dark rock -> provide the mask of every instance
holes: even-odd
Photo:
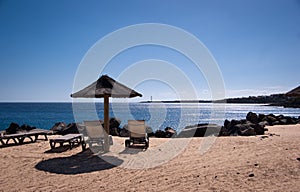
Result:
[[[121,120],[117,118],[113,117],[114,118],[110,118],[109,123],[110,127],[113,127],[111,128],[115,127],[119,128],[120,124],[121,124]]]
[[[249,136],[256,135],[255,129],[251,127],[244,130],[241,130],[240,133],[241,136]]]
[[[55,133],[56,133],[60,134],[63,130],[64,129],[68,126],[63,122],[58,122],[56,123],[55,124],[50,130],[51,130]]]
[[[63,130],[59,133],[63,135],[70,134],[75,133],[73,134],[79,133],[76,123],[71,123],[66,126],[68,127],[63,128]]]
[[[71,123],[67,125],[63,122],[57,122],[59,123],[55,123],[55,125],[49,130],[51,130],[56,134],[64,135],[74,133],[79,133],[79,131],[77,127],[77,124],[75,123]]]
[[[286,117],[283,115],[280,115],[276,116],[277,121],[278,120],[283,119]]]
[[[268,121],[262,121],[258,123],[260,126],[264,127],[269,125]]]
[[[226,135],[237,135],[237,131],[235,127],[234,126],[238,124],[241,124],[241,121],[235,120],[234,119],[229,122],[231,123],[226,122],[226,127],[225,127],[222,129],[221,130],[220,134],[223,135],[223,134]]]
[[[252,125],[251,126],[253,127],[256,134],[257,135],[263,135],[265,132],[264,125],[256,124]]]
[[[112,118],[110,118],[109,123],[109,134],[113,136],[119,136],[120,134],[121,129],[120,128],[121,120],[114,117]]]
[[[224,128],[227,129],[228,129],[228,125],[230,124],[230,121],[226,119],[224,122]]]
[[[263,121],[263,119],[267,116],[264,114],[259,114],[258,116],[258,120],[259,122]]]
[[[121,130],[120,128],[119,136],[122,137],[129,137],[128,125],[124,125],[124,126]]]
[[[295,117],[292,118],[293,124],[297,124],[298,123],[298,119]]]
[[[109,132],[110,135],[115,136],[119,136],[120,134],[120,130],[122,130],[118,127],[110,127]]]
[[[272,117],[276,118],[277,117],[273,114],[270,114],[266,116],[271,117]]]
[[[285,125],[292,124],[296,124],[297,122],[297,118],[295,118],[288,116],[279,115],[278,117],[277,115],[277,119],[280,123],[281,124]]]
[[[241,119],[240,121],[240,125],[241,124],[252,123],[246,119]]]
[[[154,134],[155,137],[161,138],[165,138],[166,136],[166,132],[161,130],[157,130]]]
[[[228,129],[223,126],[222,125],[219,136],[229,136],[230,135]]]
[[[280,122],[279,121],[275,121],[271,124],[274,125],[280,125]]]
[[[24,124],[20,127],[21,130],[28,131],[35,129],[37,128],[35,127],[31,127],[30,125]]]
[[[246,117],[247,120],[255,124],[257,124],[259,121],[257,114],[252,112],[249,112]]]
[[[287,119],[281,118],[283,119],[279,119],[279,123],[282,125],[286,125],[287,123]]]
[[[265,119],[262,119],[268,121],[268,122],[270,126],[274,125],[275,124],[273,123],[277,121],[276,117],[272,114],[270,114],[266,116]]]
[[[295,120],[291,117],[289,116],[284,117],[286,118],[287,122],[287,124],[296,124],[296,120]]]
[[[12,122],[8,128],[6,130],[6,134],[13,134],[18,133],[16,132],[20,130],[20,129],[19,125],[16,123]]]
[[[248,123],[242,124],[238,124],[234,126],[235,133],[239,134],[238,135],[244,136],[248,136],[255,135],[256,134],[254,128],[250,126],[252,125],[249,121]]]
[[[234,125],[241,124],[241,121],[237,120],[233,120],[235,119],[231,120],[230,125],[230,127],[233,127]]]
[[[170,127],[166,127],[165,129],[166,137],[169,138],[177,135],[176,129],[175,131],[174,129]]]

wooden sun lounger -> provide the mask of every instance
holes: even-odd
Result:
[[[14,141],[14,144],[23,144],[25,139],[27,138],[31,141],[29,142],[36,142],[39,138],[37,137],[42,136],[44,136],[44,140],[48,140],[47,136],[49,133],[49,131],[48,130],[36,129],[38,130],[34,130],[23,132],[18,133],[14,134],[9,134],[0,136],[0,141],[3,146],[8,145],[10,140]]]
[[[94,120],[96,121],[84,121],[84,129],[86,130],[87,136],[85,140],[85,141],[89,146],[89,148],[92,148],[93,144],[95,144],[99,146],[104,150],[105,140],[105,136],[107,136],[107,134],[104,130],[99,120]],[[111,135],[108,135],[108,145],[113,145],[113,140]]]
[[[131,145],[138,144],[144,144],[146,149],[149,147],[149,138],[147,134],[146,129],[145,121],[143,120],[128,120],[128,127],[129,135],[129,139],[125,140],[125,147],[130,147]]]
[[[50,139],[50,145],[51,149],[54,149],[57,142],[58,143],[60,144],[60,147],[62,147],[64,143],[68,143],[71,150],[75,145],[82,145],[82,150],[85,150],[86,146],[86,144],[83,138],[83,135],[81,134],[68,134],[58,137],[59,138]]]

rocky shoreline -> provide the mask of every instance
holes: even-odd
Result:
[[[263,135],[267,130],[265,126],[281,125],[300,124],[300,115],[298,118],[289,116],[269,114],[268,115],[249,112],[245,119],[237,120],[234,119],[230,120],[225,120],[223,125],[209,124],[199,124],[187,126],[178,134],[177,134],[176,130],[170,127],[167,127],[163,130],[157,130],[154,132],[152,128],[148,126],[146,128],[147,133],[150,137],[165,138],[171,138],[179,137],[177,138],[190,137],[202,137],[214,135],[215,136],[244,136]],[[65,135],[72,133],[84,133],[84,127],[82,124],[74,123],[67,124],[63,122],[59,122],[54,124],[51,130],[53,134]],[[127,129],[127,125],[123,126],[123,128],[120,128],[121,120],[114,118],[110,118],[110,133],[112,136],[127,137],[130,135]],[[36,128],[29,125],[24,125],[20,126],[17,124],[12,122],[8,128],[6,129],[5,134],[13,134],[21,131],[34,129]]]

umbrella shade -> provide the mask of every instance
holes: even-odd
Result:
[[[73,94],[71,94],[71,97],[76,98],[104,98],[104,130],[106,131],[107,135],[109,134],[109,97],[122,98],[129,98],[138,96],[142,97],[143,96],[139,93],[116,81],[110,77],[106,75],[103,75],[95,82],[83,89]],[[109,136],[105,137],[105,151],[109,151],[108,138],[108,137]]]
[[[106,75],[103,75],[96,81],[90,85],[83,89],[73,94],[71,94],[71,97],[76,98],[102,98],[105,96],[117,98],[130,98],[138,96],[142,97],[142,94],[139,93],[116,81],[110,77]]]

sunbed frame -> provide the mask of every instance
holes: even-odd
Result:
[[[145,120],[128,120],[128,127],[129,135],[129,139],[125,140],[125,147],[130,147],[131,145],[138,144],[144,144],[146,149],[149,147],[149,138],[146,132]]]
[[[64,143],[68,143],[69,145],[69,149],[71,149],[75,146],[81,145],[82,146],[82,150],[84,150],[86,149],[86,145],[84,141],[83,136],[82,134],[66,134],[68,135],[64,135],[57,138],[50,139],[50,141],[49,141],[51,149],[54,149],[57,142],[58,144],[59,142],[60,147],[62,147]]]
[[[36,131],[35,129],[33,130],[24,132],[20,132],[15,134],[9,134],[1,135],[0,138],[0,144],[1,142],[2,146],[6,146],[10,144],[9,142],[11,139],[14,143],[13,144],[17,145],[19,144],[23,144],[25,139],[27,138],[31,141],[28,142],[36,142],[39,138],[37,137],[42,136],[44,136],[44,139],[42,140],[48,140],[47,136],[49,133],[49,131],[47,130],[37,129]]]

